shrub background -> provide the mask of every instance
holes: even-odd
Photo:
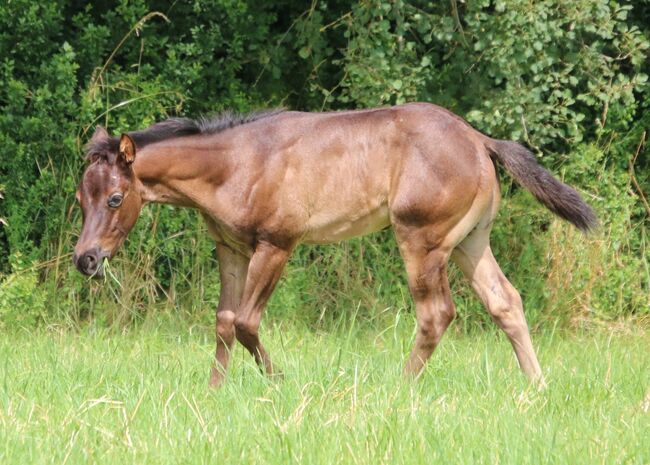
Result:
[[[132,1],[97,2],[9,0],[0,7],[0,328],[27,328],[39,325],[77,325],[88,320],[122,327],[155,315],[175,314],[196,322],[210,322],[220,289],[212,245],[197,213],[159,205],[146,208],[103,286],[80,277],[71,264],[71,253],[81,222],[73,195],[84,164],[82,148],[97,123],[116,133],[131,131],[172,115],[196,116],[228,109],[243,111],[274,106],[313,111],[360,108],[419,100],[446,106],[492,137],[521,140],[535,150],[544,166],[578,188],[599,213],[601,230],[586,238],[557,220],[503,176],[504,201],[492,240],[502,268],[522,293],[531,326],[572,326],[629,318],[643,324],[650,314],[648,248],[650,161],[644,146],[650,124],[649,71],[650,1],[587,0],[406,2],[398,0],[253,2],[240,0]],[[391,231],[333,246],[301,246],[296,252],[270,305],[269,315],[318,326],[356,317],[371,321],[393,316],[392,309],[411,306],[402,267]],[[452,279],[460,329],[482,328],[487,318],[463,280]]]

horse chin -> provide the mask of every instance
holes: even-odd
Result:
[[[109,259],[111,255],[107,252],[103,252],[99,254],[100,261],[97,268],[94,273],[91,274],[90,277],[95,280],[103,280],[105,277],[105,272],[104,265]]]
[[[90,275],[91,278],[97,280],[103,280],[105,276],[104,269],[103,265],[100,265],[92,275]]]

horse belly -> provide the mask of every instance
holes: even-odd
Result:
[[[323,244],[345,240],[378,231],[385,228],[390,225],[389,213],[387,205],[381,205],[360,216],[358,211],[334,215],[328,218],[312,218],[308,231],[303,238],[303,242],[310,244]]]

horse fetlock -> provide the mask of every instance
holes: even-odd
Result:
[[[221,386],[224,382],[226,378],[225,374],[225,370],[221,367],[212,367],[209,380],[209,386],[212,388],[217,388]]]

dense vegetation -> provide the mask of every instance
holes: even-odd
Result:
[[[554,218],[507,178],[503,177],[504,205],[493,236],[497,258],[523,295],[531,324],[573,325],[625,318],[642,321],[650,315],[648,249],[650,160],[644,147],[650,122],[649,1],[565,0],[488,0],[439,2],[391,0],[313,1],[186,0],[175,2],[149,0],[80,2],[71,0],[10,0],[0,7],[0,329],[59,324],[75,326],[86,320],[121,326],[171,308],[188,318],[209,321],[219,293],[218,273],[212,245],[196,212],[155,205],[146,209],[104,285],[89,282],[72,269],[71,252],[81,221],[73,196],[84,162],[81,148],[98,123],[115,133],[136,129],[173,114],[193,116],[229,109],[242,111],[282,105],[301,110],[356,108],[421,100],[446,106],[492,136],[525,141],[554,173],[579,188],[598,212],[602,228],[587,238]],[[352,317],[369,320],[410,306],[398,253],[390,231],[337,246],[299,248],[268,311],[274,317],[292,316],[313,326]],[[462,328],[480,327],[486,318],[467,288],[458,281],[454,286]]]

